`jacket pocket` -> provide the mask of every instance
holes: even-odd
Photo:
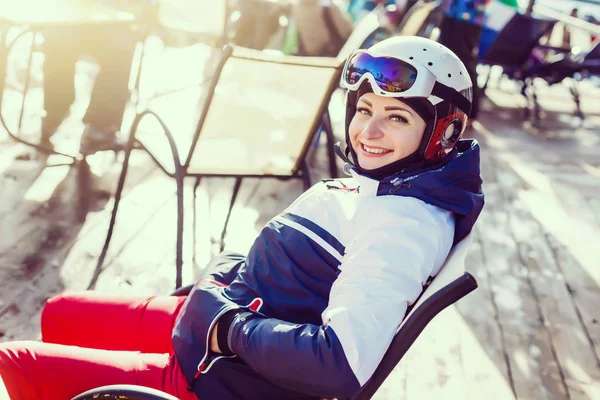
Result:
[[[210,334],[217,321],[225,312],[240,307],[223,295],[224,287],[209,281],[201,281],[194,287],[189,295],[184,309],[181,313],[173,331],[172,341],[174,352],[192,388],[199,376],[208,372],[214,363],[220,359],[228,356],[215,355],[211,357],[210,346]]]

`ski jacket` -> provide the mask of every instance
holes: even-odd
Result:
[[[452,246],[469,233],[483,206],[483,196],[479,171],[479,146],[475,140],[462,140],[442,163],[428,169],[394,176],[378,181],[354,172],[352,178],[324,180],[305,192],[264,227],[246,256],[232,257],[207,267],[187,298],[173,330],[172,342],[176,357],[194,392],[201,399],[289,399],[350,398],[365,384],[379,364],[409,306],[417,299],[427,278],[437,273]],[[211,332],[217,321],[229,310],[250,310],[228,321],[227,344],[234,356],[211,355],[209,341]]]

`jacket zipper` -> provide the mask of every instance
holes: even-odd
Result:
[[[225,313],[233,309],[238,308],[234,306],[230,306],[225,308],[218,313],[213,319],[210,323],[206,339],[205,353],[198,365],[197,370],[187,390],[193,391],[195,385],[201,374],[207,373],[212,365],[219,359],[224,358],[232,358],[236,356],[219,356],[212,358],[207,358],[210,351],[210,335],[212,331],[217,320]]]

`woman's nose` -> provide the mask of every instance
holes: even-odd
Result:
[[[365,127],[365,128],[362,133],[361,136],[366,139],[378,139],[384,136],[383,135],[380,125],[378,121],[374,119],[373,119],[369,121],[369,122]]]

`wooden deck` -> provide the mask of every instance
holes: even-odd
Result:
[[[468,265],[479,282],[479,289],[441,314],[429,326],[375,397],[379,399],[553,399],[600,399],[600,110],[600,89],[590,83],[584,84],[583,108],[587,118],[581,126],[570,114],[574,109],[565,86],[540,87],[540,100],[548,115],[534,127],[522,123],[518,107],[522,102],[509,81],[489,88],[480,120],[468,134],[480,140],[486,205],[478,223]],[[175,185],[141,153],[134,156],[111,248],[103,269],[96,272],[96,263],[107,229],[113,199],[107,194],[115,189],[120,164],[105,154],[91,160],[94,178],[82,187],[76,169],[61,164],[64,160],[23,155],[24,148],[13,143],[0,130],[0,341],[38,338],[40,310],[47,298],[66,289],[94,289],[123,293],[169,293],[174,285],[175,229]],[[218,247],[215,243],[222,228],[233,180],[205,179],[192,197],[193,181],[187,181],[184,282],[191,282]],[[225,248],[244,252],[263,225],[302,192],[302,182],[246,180],[234,209]],[[40,88],[35,86],[29,97],[24,130],[34,138],[39,127]],[[180,91],[164,103],[154,103],[159,113],[195,104],[187,91]],[[327,164],[321,147],[313,158],[313,179],[325,177]],[[341,96],[336,93],[331,106],[338,137],[341,133]],[[5,113],[16,109],[17,95],[8,93]],[[195,224],[191,215],[194,203],[198,212]],[[75,114],[67,126],[78,127]]]

